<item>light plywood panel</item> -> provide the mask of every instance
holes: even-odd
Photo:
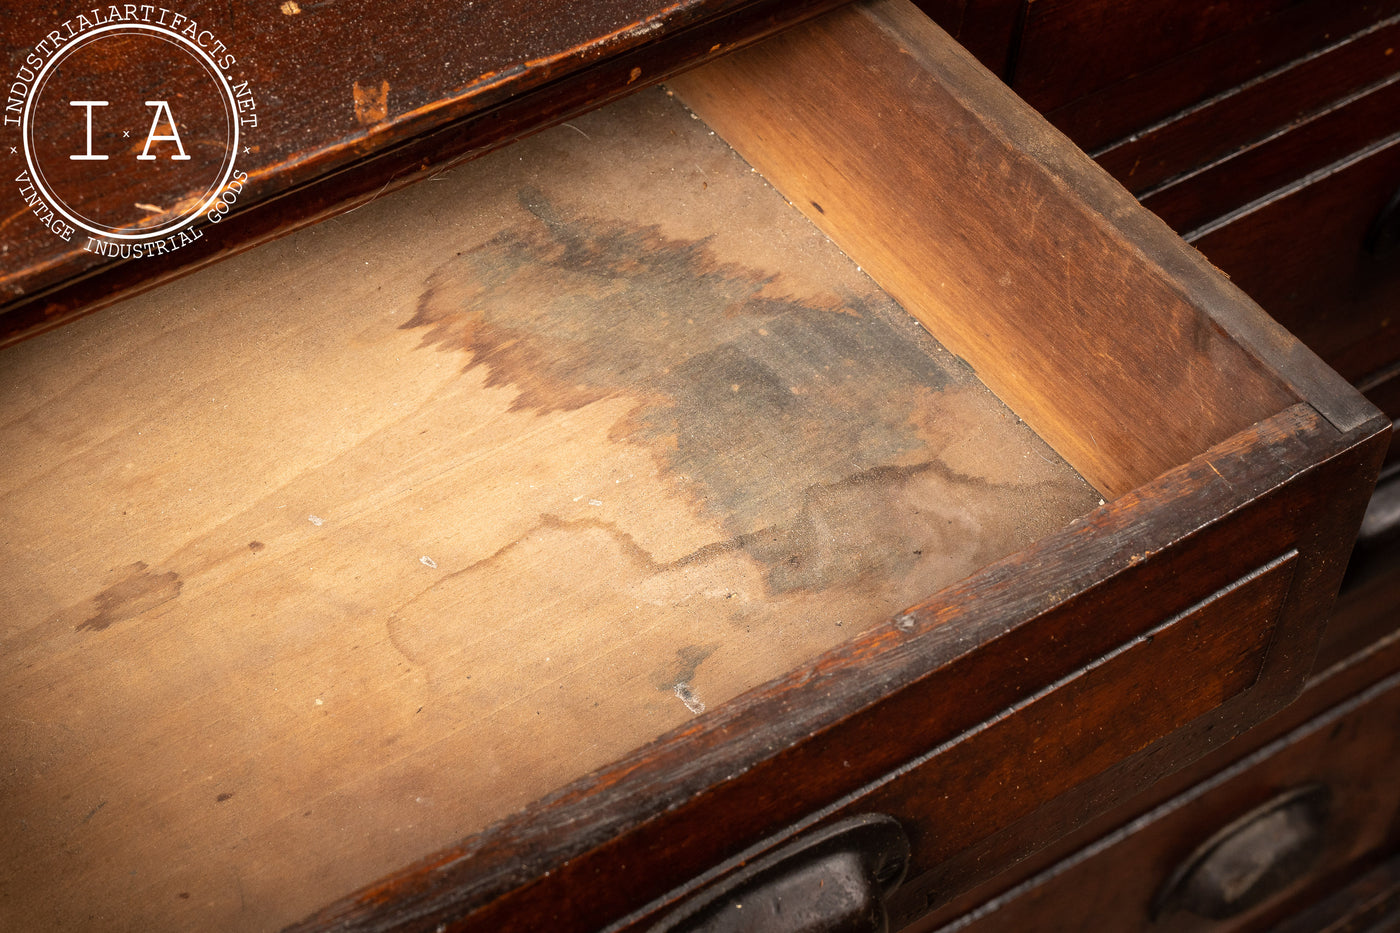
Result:
[[[0,354],[0,627],[5,663],[0,679],[0,927],[273,928],[483,826],[830,647],[1093,507],[1099,497],[1012,413],[704,126],[654,90]]]

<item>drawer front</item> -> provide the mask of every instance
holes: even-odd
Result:
[[[1392,200],[1400,183],[1400,136],[1393,136],[1362,154],[1317,173],[1301,183],[1255,203],[1220,224],[1187,235],[1187,239],[1266,310],[1344,376],[1356,383],[1400,359],[1400,256],[1391,228],[1396,221]],[[1370,243],[1367,238],[1375,232],[1383,234]]]
[[[1228,157],[1151,186],[1137,185],[1140,201],[1176,230],[1187,235],[1251,204],[1375,145],[1400,130],[1400,73],[1332,108],[1317,112],[1287,131],[1236,152]],[[1100,164],[1121,176],[1142,171],[1139,167],[1110,164],[1109,153],[1100,157]],[[1400,23],[1393,28],[1395,45],[1400,48]],[[1213,130],[1217,120],[1208,121]],[[1400,58],[1391,63],[1400,66]]]
[[[967,868],[961,856],[971,840],[989,837],[1034,811],[1048,797],[1061,795],[1244,692],[1253,683],[1282,612],[1296,565],[1296,553],[1287,554],[1215,593],[1184,612],[928,756],[933,765],[915,769],[860,802],[864,809],[896,816],[910,835],[914,879],[896,894],[893,920],[906,923],[942,902],[950,881]]]
[[[944,931],[1095,930],[1213,931],[1258,929],[1277,920],[1294,898],[1307,898],[1313,885],[1353,872],[1350,866],[1392,841],[1400,804],[1400,675],[1396,675],[1317,717],[1254,754],[940,929]]]
[[[1043,0],[1025,3],[1013,81],[1016,90],[1082,147],[1092,151],[1189,107],[1311,54],[1400,11],[1394,0],[1342,4],[1321,0],[1231,0],[1227,2],[1143,0],[1125,4],[1093,0]],[[963,28],[974,14],[970,9]]]
[[[1095,154],[1096,161],[1139,197],[1173,185],[1180,176],[1192,177],[1199,167],[1212,165],[1235,155],[1249,166],[1211,174],[1232,178],[1240,187],[1215,191],[1218,214],[1228,211],[1400,129],[1400,110],[1396,85],[1400,80],[1400,61],[1394,51],[1400,44],[1400,17],[1392,17],[1375,27],[1211,100],[1209,104],[1193,108]],[[1177,229],[1189,229],[1211,218],[1184,221],[1171,216],[1163,216]]]

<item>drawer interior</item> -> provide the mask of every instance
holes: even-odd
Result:
[[[1027,545],[1293,400],[1292,391],[1191,303],[1018,134],[940,87],[943,63],[900,53],[901,39],[844,28],[852,65],[821,68],[829,87],[786,65],[782,36],[676,84],[703,122],[664,90],[650,90],[11,349],[0,356],[0,483],[5,789],[7,912],[45,926],[84,922],[95,910],[138,929],[279,925],[522,807]],[[885,65],[857,108],[851,85],[872,55]],[[859,123],[874,113],[888,146],[867,147]],[[892,186],[872,201],[867,181]]]
[[[20,775],[3,804],[12,820],[43,813],[6,851],[12,878],[28,878],[28,916],[61,918],[69,905],[38,879],[58,876],[155,928],[167,910],[230,911],[242,890],[280,922],[484,825],[833,646],[1097,506],[1100,495],[849,259],[673,97],[655,88],[395,195],[5,352],[5,559],[8,744]],[[75,858],[57,839],[76,831],[96,859]]]

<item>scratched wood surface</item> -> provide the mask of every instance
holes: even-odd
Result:
[[[653,90],[0,354],[0,595],[5,666],[0,677],[0,928],[272,929],[487,824],[819,653],[1095,506],[1099,495],[721,141],[663,92]]]

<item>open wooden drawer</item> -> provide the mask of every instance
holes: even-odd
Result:
[[[804,911],[908,922],[1282,707],[1301,688],[1385,446],[1388,422],[907,3],[880,2],[841,9],[605,109],[3,352],[4,779],[1,919],[6,927],[248,928],[403,930],[784,929]]]

